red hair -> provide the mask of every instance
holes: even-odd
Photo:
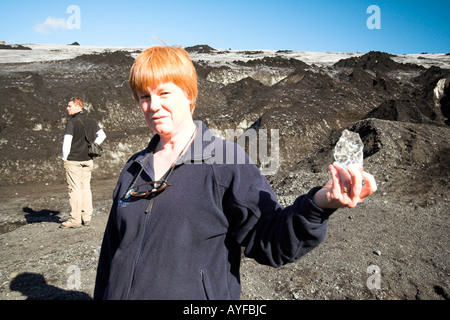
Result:
[[[137,91],[145,91],[149,88],[155,89],[160,84],[172,82],[183,90],[191,102],[190,107],[191,115],[195,107],[195,103],[198,92],[197,83],[197,75],[193,64],[188,54],[182,47],[156,46],[149,48],[141,53],[136,59],[131,69],[129,79],[129,83],[134,99],[139,102]]]
[[[83,100],[79,97],[72,97],[69,102],[72,101],[73,101],[75,105],[79,106],[82,110],[84,109],[84,105],[85,105]]]

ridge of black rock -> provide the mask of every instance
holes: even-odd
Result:
[[[183,48],[189,53],[212,53],[218,51],[208,45],[194,45],[196,46],[191,46]]]
[[[355,68],[359,67],[364,70],[368,70],[376,72],[380,72],[384,73],[395,70],[414,69],[425,69],[422,67],[417,65],[409,64],[398,63],[393,60],[391,55],[387,53],[378,51],[371,51],[359,57],[354,57],[343,59],[339,61],[334,64],[335,67],[351,68]]]

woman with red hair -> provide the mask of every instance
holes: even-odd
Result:
[[[178,47],[150,47],[138,56],[131,70],[129,81],[133,96],[139,104],[149,127],[155,134],[145,149],[131,157],[120,174],[114,193],[114,198],[102,245],[94,295],[94,299],[239,299],[241,290],[239,272],[242,246],[246,255],[261,263],[276,267],[295,261],[318,245],[325,237],[328,218],[338,207],[353,207],[377,189],[373,177],[356,165],[348,165],[348,171],[336,164],[329,166],[332,178],[325,186],[312,188],[307,194],[299,196],[291,206],[282,207],[267,180],[238,145],[218,138],[200,121],[194,121],[192,116],[197,95],[197,78],[194,66],[185,50]]]

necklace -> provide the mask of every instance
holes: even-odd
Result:
[[[197,125],[193,133],[188,141],[176,159],[172,164],[169,170],[163,177],[161,180],[167,182],[168,179],[172,173],[175,166],[175,165],[191,144],[193,141],[198,129]]]
[[[138,174],[133,181],[132,185],[128,189],[123,199],[128,200],[132,196],[146,196],[151,194],[156,195],[157,194],[169,186],[168,180],[174,169],[177,162],[180,158],[186,151],[193,141],[198,129],[197,125],[192,135],[180,153],[177,158],[172,164],[169,170],[165,174],[162,179],[156,181],[152,181],[136,186],[135,185],[142,172],[150,158],[154,154],[152,150],[145,160]],[[146,185],[148,184],[153,185],[152,191],[141,193],[137,192],[140,186]],[[148,213],[148,207],[146,211]]]

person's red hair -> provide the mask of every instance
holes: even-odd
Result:
[[[79,97],[72,97],[69,102],[72,101],[73,101],[75,105],[79,106],[82,110],[84,109],[84,105],[85,105],[83,100]]]
[[[189,57],[188,53],[181,47],[157,46],[149,48],[141,53],[136,59],[131,69],[129,79],[129,83],[134,99],[139,102],[138,91],[147,91],[149,88],[154,89],[160,84],[172,82],[183,90],[191,102],[190,107],[191,114],[193,113],[198,92],[197,83],[197,75],[193,64]]]

